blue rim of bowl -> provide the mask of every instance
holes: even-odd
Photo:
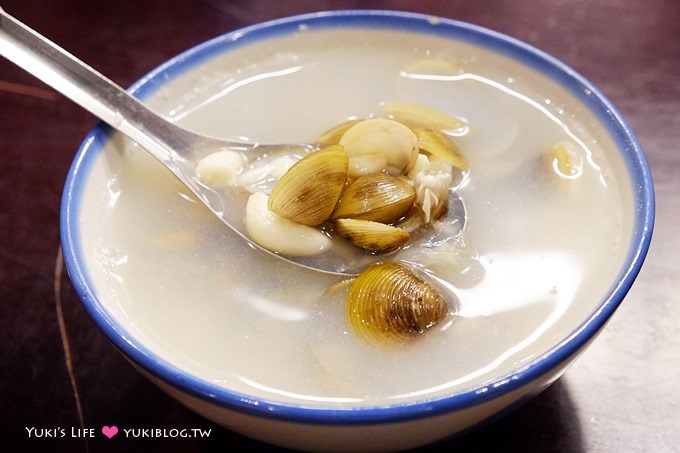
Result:
[[[633,183],[636,208],[634,229],[630,252],[614,284],[591,316],[570,335],[550,350],[523,367],[490,383],[451,395],[422,402],[401,403],[392,405],[342,408],[297,405],[266,400],[250,395],[234,392],[184,372],[156,355],[146,348],[116,322],[97,298],[94,286],[83,266],[82,251],[79,241],[79,211],[83,185],[91,165],[107,140],[112,129],[101,123],[84,140],[69,171],[61,206],[61,237],[66,267],[75,289],[90,315],[113,344],[144,370],[188,394],[221,407],[260,417],[290,421],[328,425],[369,424],[413,420],[466,409],[506,394],[538,378],[565,363],[595,336],[620,304],[639,273],[650,244],[654,222],[655,206],[652,178],[640,144],[617,110],[605,96],[583,77],[561,62],[528,44],[489,29],[454,20],[415,13],[378,10],[338,10],[299,15],[258,24],[237,30],[207,41],[176,56],[137,81],[129,90],[136,96],[143,99],[169,80],[213,57],[236,47],[278,35],[295,32],[301,28],[318,29],[337,27],[363,27],[392,29],[436,35],[475,44],[517,59],[557,81],[596,113],[622,150]]]

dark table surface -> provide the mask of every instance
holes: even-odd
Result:
[[[585,0],[373,1],[198,0],[194,1],[2,0],[1,7],[46,35],[125,87],[168,58],[208,38],[264,20],[315,10],[369,7],[424,12],[475,23],[528,42],[566,62],[599,87],[615,103],[633,128],[648,156],[655,181],[657,200],[657,220],[654,238],[645,266],[629,295],[594,344],[560,380],[525,406],[488,426],[423,451],[624,452],[680,451],[680,335],[677,325],[680,320],[680,234],[680,25],[680,3],[675,0]],[[64,271],[59,246],[59,202],[68,167],[81,139],[97,121],[89,114],[0,57],[0,451],[212,451],[229,447],[270,448],[221,428],[185,409],[138,374],[104,338],[82,307]],[[29,438],[27,428],[100,428],[112,424],[141,428],[211,428],[208,439],[107,439],[100,435],[96,440]]]

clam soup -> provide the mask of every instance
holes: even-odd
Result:
[[[83,223],[81,243],[88,265],[113,318],[162,358],[208,382],[269,400],[306,405],[383,405],[436,397],[479,386],[524,366],[571,335],[605,295],[626,256],[632,227],[631,192],[615,175],[625,174],[611,137],[577,97],[538,72],[477,44],[407,31],[303,27],[291,36],[269,36],[230,47],[228,52],[215,54],[154,90],[146,102],[187,128],[211,135],[274,143],[310,142],[330,127],[353,117],[367,118],[379,115],[384,102],[395,100],[414,102],[465,120],[467,129],[453,138],[470,166],[457,190],[467,209],[466,231],[453,239],[444,227],[434,242],[406,248],[393,258],[418,263],[454,295],[447,319],[414,341],[384,346],[364,342],[348,325],[344,304],[347,288],[338,278],[300,269],[256,250],[211,215],[156,161],[114,132],[94,161],[82,204]],[[565,142],[577,160],[572,174],[559,174],[546,152]]]

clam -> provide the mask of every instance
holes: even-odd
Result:
[[[416,175],[423,170],[429,166],[430,160],[428,156],[424,153],[419,153],[416,163],[412,169],[408,172],[407,176],[411,181],[415,180]]]
[[[435,158],[443,160],[461,170],[467,170],[469,167],[468,163],[462,155],[456,144],[447,136],[441,132],[433,130],[420,128],[412,129],[418,138],[420,150]]]
[[[268,206],[270,210],[288,219],[304,225],[313,226],[319,225],[329,218],[337,203],[346,181],[348,165],[348,157],[341,145],[333,145],[308,155],[297,162],[282,176],[274,187],[269,197]]]
[[[349,157],[349,176],[354,177],[379,171],[383,171],[389,174],[397,176],[407,173],[415,164],[418,154],[418,140],[416,136],[409,128],[394,120],[383,118],[373,118],[358,122],[350,127],[342,136],[339,142],[345,149]]]
[[[423,106],[419,104],[397,101],[391,101],[383,104],[383,111],[385,115],[405,125],[410,128],[424,128],[434,130],[446,130],[458,133],[467,129],[467,124],[463,120],[448,115],[440,111]]]
[[[570,142],[564,141],[556,143],[543,155],[548,165],[554,174],[565,179],[574,179],[580,176],[583,171],[583,157],[576,145]]]
[[[362,121],[362,119],[350,119],[326,131],[317,139],[317,143],[318,143],[322,146],[327,146],[339,144],[340,140],[345,133],[349,129],[356,124]]]
[[[409,211],[415,201],[416,195],[414,187],[406,180],[386,174],[378,173],[370,175],[361,176],[348,185],[342,195],[335,210],[332,214],[332,219],[348,218],[361,219],[384,223],[392,223]]]
[[[407,265],[391,261],[383,261],[370,266],[353,281],[349,289],[346,308],[349,321],[353,329],[360,335],[370,340],[385,341],[403,341],[415,338],[432,328],[446,318],[449,313],[449,306],[436,287],[417,274]]]
[[[412,235],[418,231],[422,226],[426,224],[424,212],[421,208],[414,204],[414,206],[394,225],[397,227],[407,232]]]
[[[400,228],[385,224],[368,220],[352,219],[339,219],[335,221],[336,231],[356,245],[370,252],[383,253],[387,253],[393,251],[406,244],[410,239],[410,234],[406,231]]]

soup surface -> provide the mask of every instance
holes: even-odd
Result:
[[[257,251],[222,224],[188,194],[167,171],[135,145],[114,134],[95,163],[82,203],[82,246],[104,304],[131,335],[171,363],[217,385],[273,400],[309,405],[347,404],[384,405],[480,386],[524,366],[567,337],[593,311],[614,280],[627,251],[631,225],[631,196],[615,176],[623,174],[622,163],[610,157],[614,144],[596,120],[574,96],[531,69],[480,47],[437,37],[385,30],[302,29],[297,34],[240,45],[187,71],[158,89],[147,102],[187,128],[211,135],[263,142],[311,142],[328,128],[352,117],[378,116],[383,102],[397,100],[417,103],[465,120],[469,130],[454,139],[471,166],[469,175],[458,191],[467,208],[468,220],[463,235],[431,249],[406,250],[399,258],[420,262],[447,283],[456,296],[455,315],[415,341],[387,348],[366,343],[352,332],[346,321],[342,288],[328,291],[339,279],[297,268]],[[542,156],[559,142],[569,142],[581,160],[578,175],[572,179],[560,178]]]

